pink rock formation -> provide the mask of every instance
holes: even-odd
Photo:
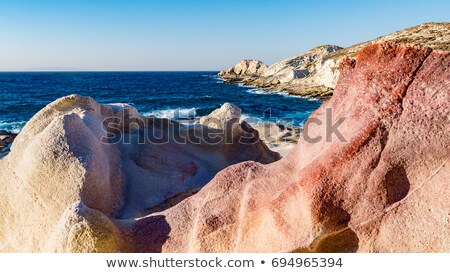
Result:
[[[197,194],[166,211],[137,220],[130,238],[135,251],[193,252],[251,252],[308,251],[330,252],[349,251],[372,252],[448,252],[450,248],[449,222],[450,200],[450,129],[449,125],[450,107],[450,53],[423,48],[383,43],[368,46],[359,53],[356,61],[347,59],[342,64],[342,73],[333,97],[314,112],[309,120],[308,134],[311,138],[322,136],[320,141],[313,143],[301,140],[294,150],[280,161],[267,165],[249,162],[233,165],[222,171]],[[339,129],[346,142],[333,136],[331,140],[326,140],[327,108],[333,123],[346,116]],[[320,126],[310,122],[316,119],[323,122]]]

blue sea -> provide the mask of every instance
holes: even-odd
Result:
[[[301,126],[310,114],[320,106],[321,101],[289,96],[283,93],[266,93],[261,89],[234,84],[225,84],[214,72],[0,72],[0,128],[18,132],[32,116],[49,103],[60,97],[71,94],[77,94],[91,97],[100,103],[127,103],[134,106],[143,114],[176,119],[197,118],[206,115],[226,102],[230,102],[241,108],[244,116],[249,123],[255,123],[264,121],[277,122]]]

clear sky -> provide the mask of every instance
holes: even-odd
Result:
[[[13,71],[40,68],[54,69],[64,67],[90,70],[219,70],[233,65],[242,59],[259,59],[268,64],[303,52],[318,45],[327,44],[347,46],[426,22],[450,21],[450,1],[410,1],[262,1],[229,0],[215,1],[178,1],[174,0],[148,1],[131,0],[85,1],[44,1],[0,0],[0,71]]]

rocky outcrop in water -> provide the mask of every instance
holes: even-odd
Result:
[[[243,60],[239,62],[239,63],[232,67],[219,73],[218,75],[228,79],[229,81],[238,80],[238,81],[243,78],[247,78],[249,79],[256,78],[260,75],[267,70],[267,66],[262,62],[258,60]]]
[[[340,73],[339,64],[342,59],[346,57],[355,57],[358,52],[364,47],[371,44],[390,41],[396,42],[398,44],[407,44],[425,46],[438,50],[450,50],[450,23],[428,23],[402,30],[391,34],[345,48],[329,45],[316,47],[305,53],[276,63],[259,72],[255,71],[249,75],[244,73],[240,75],[228,73],[234,68],[222,71],[218,74],[229,83],[242,82],[248,85],[254,85],[265,88],[268,92],[279,91],[285,91],[292,95],[297,95],[307,97],[319,97],[326,98],[331,96],[336,85]],[[260,66],[264,66],[261,62]]]
[[[152,118],[146,121],[146,126],[130,126],[140,118],[134,111],[97,104],[91,99],[73,96],[61,99],[47,106],[30,121],[14,142],[11,153],[0,161],[0,205],[2,209],[0,220],[0,251],[69,251],[205,252],[448,252],[450,244],[448,229],[450,204],[450,132],[448,127],[450,114],[450,53],[424,47],[400,46],[393,43],[368,45],[358,53],[356,60],[347,58],[342,61],[340,77],[333,96],[311,115],[296,147],[280,161],[272,162],[278,157],[258,146],[249,148],[220,145],[216,149],[202,144],[194,145],[173,143],[174,138],[166,145],[137,145],[138,138],[149,124],[156,124],[155,137],[163,135],[171,121]],[[209,117],[239,116],[232,105],[227,105]],[[243,122],[242,132],[247,140],[253,134]],[[201,125],[196,129],[216,133],[221,130]],[[112,144],[118,136],[132,144]],[[121,111],[126,118],[123,123],[114,122]],[[263,162],[246,161],[221,169],[232,163],[253,158]],[[102,144],[103,137],[109,138],[109,144]],[[117,124],[130,128],[124,132]]]
[[[295,82],[295,90],[309,90],[314,89],[318,96],[325,96],[330,94],[330,87],[337,78],[335,74],[328,75],[322,68],[324,66],[329,67],[328,63],[324,65],[324,57],[330,53],[340,49],[341,47],[330,45],[315,47],[306,53],[275,63],[267,68],[261,61],[251,61],[258,64],[265,69],[247,71],[239,73],[233,71],[241,71],[244,66],[242,61],[235,66],[227,70],[222,71],[218,74],[228,83],[244,82],[247,85],[254,85],[262,87],[269,87],[278,90],[289,90],[293,88]],[[309,95],[309,91],[305,91],[305,95]],[[320,95],[318,92],[321,90]]]
[[[12,143],[17,135],[18,134],[5,130],[0,130],[0,158],[1,158],[9,153],[10,147]]]

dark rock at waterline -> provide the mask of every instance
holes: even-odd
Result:
[[[0,130],[0,158],[5,156],[10,151],[10,147],[12,143],[17,135],[17,134],[7,130]]]
[[[4,130],[0,129],[0,136],[7,135],[14,135],[14,136],[18,134],[12,132],[8,130]]]

